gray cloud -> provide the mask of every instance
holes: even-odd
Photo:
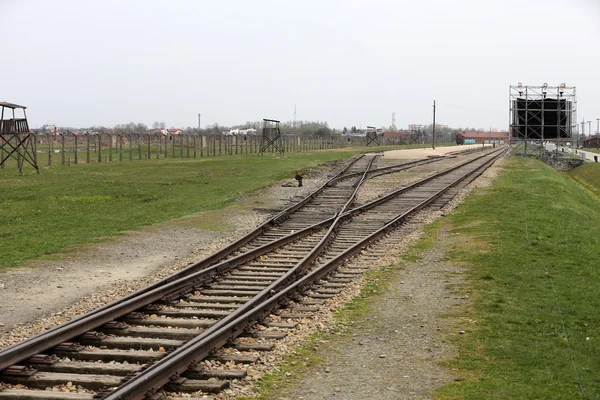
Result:
[[[508,85],[520,82],[531,85],[565,83],[578,86],[579,120],[600,117],[600,85],[597,74],[600,27],[600,3],[594,0],[559,1],[555,0],[458,0],[384,1],[380,0],[320,1],[150,1],[0,0],[0,34],[3,38],[0,99],[28,105],[32,126],[48,123],[77,126],[110,125],[132,121],[144,122],[163,121],[175,126],[196,126],[198,112],[202,113],[203,125],[216,122],[226,125],[267,117],[290,120],[296,103],[299,119],[325,120],[335,127],[358,125],[389,125],[394,111],[398,127],[430,121],[432,100],[438,100],[438,122],[456,126],[505,128],[508,124]]]

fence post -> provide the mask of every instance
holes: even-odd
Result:
[[[138,132],[137,135],[137,141],[138,155],[138,159],[141,160],[142,160],[142,151],[141,136]]]
[[[183,135],[181,134],[179,134],[179,158],[182,159],[183,157]]]
[[[186,158],[189,159],[190,157],[190,135],[186,135]]]
[[[61,138],[61,164],[64,165],[65,165],[65,137],[64,133],[62,133],[60,134]]]
[[[91,150],[90,145],[90,133],[87,133],[87,155],[86,162],[89,164],[91,162],[91,158],[90,151]]]
[[[48,166],[51,166],[52,164],[52,158],[51,154],[52,148],[52,142],[53,142],[51,133],[48,133],[47,135],[48,149]]]
[[[148,142],[147,146],[147,150],[148,158],[146,159],[150,160],[151,158],[151,139],[150,134],[146,134],[147,138],[147,142]]]
[[[74,163],[77,164],[78,162],[78,135],[74,135]]]
[[[131,133],[130,132],[128,136],[129,140],[129,160],[132,161],[133,159],[133,148],[132,150],[133,134]]]
[[[112,136],[109,132],[108,136],[109,140],[109,162],[112,162],[113,160],[113,145],[112,147],[113,139],[113,134]]]
[[[159,135],[158,134],[154,134],[154,138],[156,138],[157,146],[156,154],[156,158],[157,160],[160,159],[160,155],[162,148],[162,141]]]
[[[122,134],[118,134],[119,142],[119,161],[122,162],[123,160],[123,134],[121,133]]]
[[[167,159],[168,159],[168,135],[164,135],[165,139],[164,150],[164,158]]]

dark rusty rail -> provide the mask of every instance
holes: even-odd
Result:
[[[261,320],[274,311],[292,295],[302,292],[315,282],[324,277],[347,258],[357,253],[369,243],[380,237],[422,209],[472,174],[479,174],[504,153],[499,150],[492,156],[487,154],[434,175],[417,182],[410,187],[416,187],[486,157],[491,157],[484,164],[456,179],[407,211],[397,216],[369,236],[353,245],[325,264],[301,277],[298,276],[298,270],[307,267],[314,258],[308,255],[292,270],[270,285],[241,307],[199,335],[142,372],[137,376],[103,398],[105,400],[122,400],[143,399],[147,393],[157,390],[169,381],[173,375],[183,373],[192,364],[208,356],[212,350],[223,346],[239,335],[249,326]],[[382,198],[336,217],[335,223],[339,223],[342,219],[349,218],[361,208],[370,208],[382,203]],[[404,193],[408,188],[404,188],[385,197],[387,199],[398,193]],[[323,237],[322,243],[329,240]],[[288,283],[293,276],[292,283]]]
[[[153,302],[169,296],[175,297],[182,293],[189,291],[192,287],[213,279],[217,275],[245,261],[259,256],[299,238],[322,228],[332,220],[327,220],[268,245],[262,246],[226,261],[218,262],[233,253],[238,249],[306,204],[324,190],[330,182],[342,177],[344,173],[365,156],[364,154],[359,156],[332,178],[298,203],[287,208],[235,242],[199,261],[157,282],[83,315],[0,351],[0,371],[22,361],[51,347],[60,344],[112,320]],[[367,165],[366,171],[370,169],[375,157]]]

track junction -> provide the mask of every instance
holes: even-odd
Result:
[[[467,160],[362,204],[355,203],[356,195],[365,181],[380,175],[415,169],[427,164],[438,163],[448,157],[435,157],[377,168],[379,155],[365,155],[355,159],[334,177],[310,195],[279,213],[238,241],[165,279],[39,335],[0,351],[0,381],[11,386],[0,392],[0,399],[120,399],[165,398],[162,391],[215,393],[227,388],[231,379],[241,379],[246,375],[243,369],[232,371],[207,370],[198,363],[207,357],[241,364],[254,362],[256,358],[242,355],[245,350],[269,351],[273,341],[286,336],[285,330],[294,327],[294,318],[308,318],[325,299],[333,297],[362,270],[345,266],[345,262],[353,257],[359,257],[362,250],[398,231],[414,214],[427,207],[439,208],[452,199],[458,190],[474,179],[504,153],[504,149],[479,152]],[[69,393],[54,393],[51,388],[68,383],[83,390]],[[235,348],[243,352],[233,356],[223,348]]]

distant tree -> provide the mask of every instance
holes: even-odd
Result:
[[[141,123],[137,123],[135,126],[134,131],[139,134],[147,133],[148,129],[148,128],[145,124]]]
[[[215,133],[220,134],[224,133],[223,132],[223,127],[222,127],[218,125],[220,124],[216,123],[212,125],[208,125],[206,128],[206,131],[211,134]]]
[[[345,127],[344,126],[342,133],[342,134],[346,135],[348,133],[348,129]]]
[[[351,133],[357,133],[358,131],[359,130],[355,127],[357,126],[352,126],[351,129]]]
[[[152,128],[155,129],[165,129],[166,125],[166,123],[164,122],[154,122]]]

